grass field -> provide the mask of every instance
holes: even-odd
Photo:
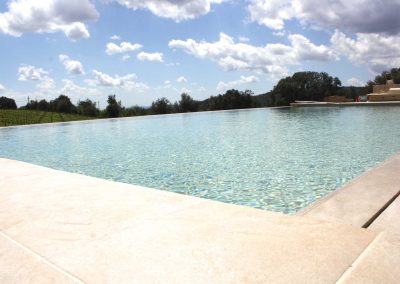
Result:
[[[6,110],[0,109],[0,127],[5,126],[32,124],[46,123],[61,122],[73,121],[82,120],[94,119],[93,117],[89,117],[73,114],[68,114],[53,112],[49,112],[29,110]]]

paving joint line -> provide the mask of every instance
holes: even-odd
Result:
[[[349,266],[340,276],[336,281],[335,284],[341,283],[344,278],[347,274],[351,274],[351,272],[352,268],[356,266],[367,252],[373,243],[375,243],[380,236],[381,236],[382,232],[378,234],[377,234],[375,238],[370,241],[368,245],[364,248],[364,250],[360,252],[360,253]]]
[[[362,227],[363,228],[368,228],[383,212],[397,199],[400,195],[400,190],[390,199],[374,214]]]
[[[62,269],[62,268],[51,262],[47,259],[41,255],[37,253],[28,247],[27,247],[11,237],[4,232],[0,230],[0,235],[2,236],[14,244],[18,246],[18,247],[39,259],[47,265],[64,275],[78,283],[83,284],[87,283],[80,279],[76,276]]]

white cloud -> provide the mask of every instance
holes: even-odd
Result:
[[[201,86],[197,88],[197,92],[201,93],[206,91],[206,88],[203,86]]]
[[[143,47],[139,44],[134,44],[127,42],[123,42],[118,45],[110,42],[111,43],[107,43],[105,52],[109,55],[111,55],[123,53],[135,51]]]
[[[84,24],[80,23],[74,23],[67,27],[66,26],[64,31],[67,37],[73,40],[75,40],[81,38],[89,38],[90,36],[90,35]]]
[[[3,93],[6,89],[1,83],[0,86],[0,93]]]
[[[62,80],[62,88],[57,88],[55,82],[51,78],[47,78],[39,82],[36,86],[37,88],[32,90],[28,92],[24,92],[8,89],[5,90],[5,96],[9,97],[14,98],[19,106],[26,104],[28,98],[36,100],[46,99],[47,100],[51,100],[60,95],[60,94],[64,94],[70,97],[74,101],[80,99],[91,98],[94,96],[105,96],[104,91],[97,87],[95,88],[89,88],[80,86],[75,83],[71,80],[66,79]],[[102,99],[106,99],[105,97]]]
[[[98,87],[94,88],[89,88],[81,87],[77,85],[71,80],[62,80],[62,87],[57,89],[55,82],[50,78],[40,81],[36,86],[36,89],[32,89],[32,90],[28,92],[24,92],[8,89],[5,91],[4,95],[11,98],[14,98],[19,106],[25,105],[28,97],[32,100],[40,100],[42,99],[51,100],[57,97],[61,94],[64,94],[68,96],[74,101],[85,98],[91,97],[95,95],[99,96],[104,94]]]
[[[188,94],[192,93],[192,90],[187,88],[181,88],[179,93],[182,93],[180,94],[184,93]]]
[[[73,81],[68,79],[64,79],[63,81],[62,79],[63,86],[60,90],[60,93],[68,95],[74,94],[75,95],[79,94],[86,95],[87,95],[87,88],[79,86]]]
[[[114,35],[109,38],[112,40],[120,40],[121,39],[118,35]]]
[[[322,61],[326,61],[331,60],[336,58],[333,52],[327,46],[323,45],[315,45],[308,39],[302,35],[298,34],[289,35],[288,39],[291,43],[291,48],[294,53],[294,57],[300,60]]]
[[[400,19],[399,15],[400,7],[400,0],[382,1],[358,0],[357,1],[339,0],[334,1],[328,0],[319,0],[317,4],[311,0],[293,0],[297,13],[302,21],[318,27],[333,29],[338,29],[356,33],[396,33],[400,32]]]
[[[223,92],[227,90],[235,88],[241,85],[246,84],[257,82],[259,81],[259,78],[255,76],[251,76],[245,77],[247,76],[241,76],[240,79],[234,81],[226,82],[226,83],[222,81],[219,82],[216,89],[221,92]]]
[[[19,74],[18,80],[21,81],[41,81],[46,79],[48,74],[48,72],[41,68],[37,68],[31,65],[23,65],[18,68],[18,76]]]
[[[43,80],[39,82],[41,83],[37,84],[37,87],[41,92],[46,93],[53,92],[56,88],[56,86],[54,80],[51,78],[47,77]]]
[[[174,88],[171,81],[169,80],[165,80],[163,83],[163,85],[155,87],[155,90],[163,90],[168,89],[173,91],[177,93],[178,93],[178,89]]]
[[[347,80],[347,84],[350,86],[360,87],[365,86],[365,82],[364,82],[357,78],[353,77]]]
[[[136,78],[137,78],[135,74],[129,74],[121,77],[119,76],[114,76],[114,77],[96,70],[92,70],[97,80],[98,84],[98,85],[105,86],[110,86],[119,87],[124,86],[126,82],[130,82],[136,80]]]
[[[126,54],[127,55],[123,55],[121,59],[123,60],[121,61],[125,61],[129,59],[130,59],[131,56]]]
[[[248,37],[240,36],[239,35],[238,40],[241,42],[249,42],[250,40]]]
[[[137,77],[134,73],[121,76],[117,76],[119,75],[112,76],[97,70],[92,70],[95,76],[95,80],[85,80],[90,85],[96,84],[97,86],[108,87],[114,87],[123,89],[129,91],[137,91],[142,92],[150,88],[145,84],[137,81]]]
[[[345,35],[345,34],[339,31],[336,31],[331,38],[332,47],[336,50],[337,53],[345,57],[348,57],[351,62],[368,66],[372,72],[377,73],[390,68],[400,66],[400,36],[389,36],[374,34],[357,34],[354,39]]]
[[[88,38],[90,35],[84,22],[91,20],[97,20],[99,14],[94,5],[88,0],[43,0],[39,1],[25,0],[12,0],[7,3],[8,9],[5,13],[0,13],[0,33],[18,37],[27,32],[42,33],[64,32],[67,37],[71,39]]]
[[[63,64],[68,74],[72,74],[81,75],[85,74],[85,72],[81,62],[80,62],[76,60],[72,60],[66,55],[60,54],[59,57],[60,62]]]
[[[183,76],[179,76],[181,77],[178,77],[176,81],[179,83],[183,83],[187,82],[187,79]]]
[[[285,21],[290,19],[294,16],[295,12],[291,0],[251,0],[249,5],[247,9],[248,9],[250,17],[250,21],[256,22],[261,25],[264,25],[269,28],[277,30],[283,30]]]
[[[53,92],[53,97],[62,94],[69,96],[71,99],[76,101],[88,98],[93,99],[93,97],[100,98],[100,97],[104,97],[104,92],[102,92],[102,90],[97,87],[91,87],[81,86],[77,84],[72,80],[67,79],[63,79],[62,82],[62,87]]]
[[[290,45],[278,44],[268,44],[264,46],[255,46],[244,43],[235,43],[233,38],[223,33],[220,33],[219,41],[215,42],[196,41],[192,39],[184,40],[173,40],[169,42],[169,48],[180,48],[190,54],[202,59],[207,59],[216,62],[223,68],[228,71],[235,70],[244,70],[264,72],[273,75],[282,76],[288,74],[287,65],[298,65],[302,60],[309,60],[326,61],[336,59],[334,54],[326,45],[315,45],[302,35],[296,34],[289,36]]]
[[[155,0],[114,0],[124,6],[133,10],[142,9],[148,10],[154,14],[160,17],[169,18],[174,20],[178,22],[185,20],[192,19],[206,14],[210,12],[212,4],[218,4],[224,1],[222,0],[169,0],[165,1]]]
[[[158,52],[152,53],[140,52],[137,56],[138,59],[142,61],[159,62],[163,62],[163,54]]]
[[[180,63],[178,62],[169,62],[171,63],[167,63],[164,65],[172,67],[179,66],[180,66]]]
[[[386,1],[381,1],[359,0],[355,1],[341,0],[334,1],[330,0],[320,0],[317,2],[314,0],[250,0],[248,7],[250,21],[256,22],[269,28],[277,30],[284,29],[286,21],[296,19],[305,25],[310,25],[319,28],[338,29],[356,33],[377,33],[394,34],[400,32],[400,17],[397,15],[400,10],[400,0]]]
[[[303,25],[319,29],[335,30],[331,40],[330,49],[336,54],[347,58],[353,63],[367,66],[374,74],[392,67],[398,67],[400,63],[400,18],[397,13],[400,9],[400,0],[388,1],[377,1],[359,0],[355,1],[339,0],[335,1],[327,0],[321,0],[317,3],[313,0],[251,0],[248,6],[250,20],[276,30],[280,33],[284,33],[285,21],[292,20],[297,20]],[[306,58],[308,53],[314,60],[318,54],[316,49],[297,48],[296,50],[302,50],[300,57]],[[301,42],[311,47],[309,42],[305,43],[304,39],[297,39],[292,37],[292,44],[302,45]],[[320,55],[325,58],[324,51],[320,49]]]
[[[285,32],[283,31],[277,31],[273,32],[273,35],[278,37],[282,37],[285,36]]]

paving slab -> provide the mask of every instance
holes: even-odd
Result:
[[[86,283],[334,283],[345,273],[380,233],[347,225],[337,224],[303,216],[292,216],[187,196],[174,193],[104,180],[0,158],[0,231],[15,242],[72,277]],[[11,249],[0,253],[0,264],[11,260],[35,271],[35,261],[21,259],[19,250],[15,252]],[[53,269],[39,275],[32,273],[32,278],[38,277],[38,283],[44,277],[52,278]],[[386,269],[398,264],[390,261],[385,264]],[[2,283],[13,283],[13,279],[8,278]],[[9,265],[11,273],[19,268]]]
[[[368,171],[331,194],[321,199],[298,213],[298,215],[315,217],[323,220],[340,223],[350,224],[359,227],[363,226],[389,201],[398,194],[400,187],[400,154],[397,155],[382,163],[375,168]]]
[[[399,262],[400,264],[400,235],[384,233],[383,231],[360,256],[344,275],[339,280],[337,283],[348,283],[373,284],[377,283],[394,284],[399,283],[400,269]],[[396,263],[398,265],[392,265]]]
[[[370,228],[375,230],[388,231],[393,233],[400,234],[400,197],[397,197],[389,206],[389,207],[380,214],[377,218],[369,227]]]
[[[48,262],[43,258],[28,250],[2,233],[0,231],[0,283],[29,283],[34,284],[51,283],[70,284],[83,283],[78,279],[77,279]]]

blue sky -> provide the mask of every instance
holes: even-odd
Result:
[[[0,58],[1,62],[0,95],[14,98],[20,106],[26,103],[28,96],[32,99],[52,99],[62,93],[71,97],[73,101],[89,98],[104,106],[108,94],[116,94],[125,106],[137,105],[148,105],[157,98],[164,96],[172,101],[178,100],[182,92],[187,92],[197,100],[221,93],[230,88],[249,89],[258,94],[271,90],[279,79],[299,71],[325,71],[340,78],[343,85],[362,85],[383,70],[400,66],[400,18],[395,11],[400,11],[400,0],[388,1],[274,0],[124,0],[105,0],[101,1],[79,0],[11,0],[0,2]]]

